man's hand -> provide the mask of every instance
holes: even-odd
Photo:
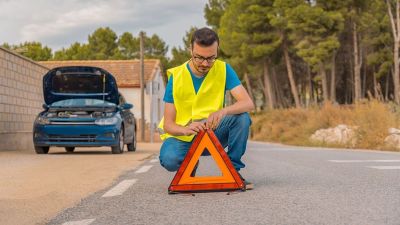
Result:
[[[217,128],[223,117],[227,115],[226,110],[222,109],[223,110],[220,110],[210,114],[206,122],[206,128],[209,129],[215,130]]]
[[[193,122],[191,123],[187,126],[185,128],[184,132],[183,132],[186,136],[194,134],[196,135],[197,133],[206,129],[206,127],[204,123],[205,122]]]

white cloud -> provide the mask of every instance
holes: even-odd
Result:
[[[182,0],[172,0],[168,1],[160,0],[153,0],[149,1],[141,0],[87,0],[83,1],[75,0],[38,0],[34,1],[26,0],[0,0],[0,27],[2,27],[2,32],[0,32],[0,43],[5,42],[16,44],[26,41],[39,41],[55,50],[68,46],[76,41],[81,42],[86,42],[88,35],[98,28],[108,26],[112,29],[119,35],[126,31],[130,32],[134,35],[138,34],[141,29],[150,34],[158,34],[170,47],[182,44],[182,39],[186,31],[192,26],[204,26],[205,22],[203,14],[203,10],[207,0],[194,0],[190,1]]]
[[[83,28],[92,25],[100,25],[110,23],[118,23],[123,22],[123,18],[129,14],[129,10],[124,9],[125,4],[121,1],[107,1],[105,2],[96,2],[96,4],[87,4],[79,9],[72,9],[69,11],[60,10],[56,12],[51,12],[52,18],[44,22],[40,21],[35,23],[30,23],[24,26],[21,31],[21,40],[32,39],[39,39],[68,34],[72,30]]]

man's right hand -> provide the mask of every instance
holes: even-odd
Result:
[[[185,127],[184,135],[188,136],[189,135],[194,135],[192,134],[196,135],[197,133],[206,129],[205,123],[203,122],[193,122],[191,123]]]

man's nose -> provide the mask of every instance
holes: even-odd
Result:
[[[201,65],[205,66],[209,66],[210,63],[206,60],[206,59],[202,61]]]

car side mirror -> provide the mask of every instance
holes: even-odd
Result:
[[[126,103],[122,105],[122,109],[126,110],[134,108],[133,107],[133,105],[129,103]]]
[[[43,109],[47,110],[48,109],[48,105],[47,104],[43,104],[42,107]]]

